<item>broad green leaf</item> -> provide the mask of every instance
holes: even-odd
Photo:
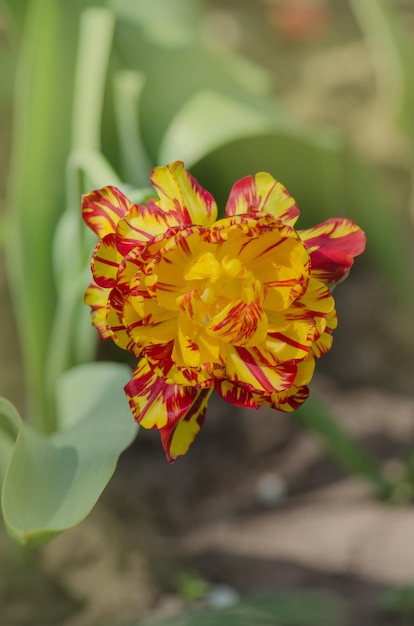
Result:
[[[184,40],[196,40],[198,28],[200,22],[202,3],[198,0],[151,0],[151,2],[131,2],[131,0],[108,0],[108,5],[120,18],[138,24],[147,37],[159,42],[164,46],[179,44]]]
[[[110,363],[96,363],[78,366],[62,375],[57,391],[58,420],[61,430],[48,437],[37,433],[28,425],[21,422],[10,463],[4,481],[2,495],[3,514],[7,530],[20,544],[27,546],[41,545],[82,520],[91,510],[114,472],[119,455],[133,440],[137,432],[137,427],[131,415],[122,389],[130,374],[127,366]]]
[[[159,162],[159,150],[165,133],[174,119],[188,102],[198,93],[204,91],[219,93],[246,107],[265,115],[274,117],[280,114],[277,104],[263,95],[267,73],[262,69],[258,69],[250,63],[246,73],[246,64],[226,52],[208,49],[199,41],[189,43],[185,41],[173,47],[168,47],[149,38],[145,32],[135,24],[120,17],[115,34],[115,50],[124,69],[139,70],[144,76],[146,81],[140,101],[140,123],[144,143],[153,160]],[[207,125],[209,118],[203,117],[201,128]],[[160,97],[160,86],[162,86],[162,97]]]
[[[0,484],[3,479],[10,460],[15,440],[17,436],[20,425],[20,418],[16,408],[6,399],[0,396]]]
[[[204,90],[196,94],[185,104],[172,121],[165,133],[160,147],[159,162],[164,163],[179,159],[184,161],[187,167],[200,160],[206,155],[230,141],[266,132],[273,126],[269,117],[245,104],[220,93],[208,90]]]

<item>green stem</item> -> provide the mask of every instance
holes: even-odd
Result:
[[[375,487],[381,497],[388,497],[393,488],[382,472],[379,466],[353,437],[341,428],[323,404],[313,397],[309,398],[303,406],[293,414],[302,425],[316,433],[323,441],[329,452],[342,467],[349,472],[369,480]]]
[[[114,24],[113,14],[106,9],[92,8],[84,11],[81,17],[80,37],[76,67],[73,112],[72,149],[67,162],[66,179],[66,191],[67,205],[54,238],[54,264],[58,296],[57,306],[52,328],[50,346],[47,361],[45,384],[50,398],[54,396],[57,381],[63,371],[78,361],[90,357],[96,339],[91,328],[88,337],[82,331],[82,346],[78,347],[76,321],[79,317],[79,305],[83,300],[82,295],[89,281],[88,266],[91,247],[88,241],[84,243],[80,206],[81,194],[92,186],[101,186],[105,184],[119,184],[119,179],[100,152],[101,123],[106,77],[112,43]]]
[[[140,72],[129,70],[118,71],[115,77],[115,112],[124,169],[124,179],[140,188],[147,186],[152,167],[152,164],[144,146],[138,122],[140,97],[145,83],[145,78]]]
[[[58,110],[61,106],[59,95],[55,98],[53,94],[59,87],[59,3],[43,0],[34,0],[29,3],[24,29],[16,81],[12,157],[9,187],[7,222],[6,249],[11,292],[21,345],[29,418],[42,430],[50,430],[48,421],[52,411],[45,394],[43,377],[46,348],[48,344],[50,321],[53,315],[55,296],[54,290],[48,277],[50,273],[50,244],[57,218],[56,209],[59,193],[59,180],[55,175],[62,160],[62,148],[56,137],[56,126],[58,119]]]

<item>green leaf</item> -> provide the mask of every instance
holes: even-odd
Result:
[[[2,506],[5,523],[9,534],[24,546],[37,546],[49,541],[62,532],[80,522],[91,510],[114,472],[119,455],[133,440],[137,432],[137,426],[131,416],[122,388],[130,376],[129,367],[111,363],[98,363],[78,366],[68,371],[61,377],[57,391],[58,421],[61,430],[48,437],[37,433],[28,425],[21,422],[12,456],[4,481],[2,495]]]
[[[15,440],[17,436],[20,425],[20,418],[16,409],[7,399],[0,397],[0,481],[4,478],[11,456]]]
[[[13,117],[14,121],[7,218],[7,229],[5,240],[9,277],[22,353],[30,420],[45,432],[52,432],[54,425],[42,422],[46,417],[54,415],[44,388],[43,377],[49,344],[50,330],[56,303],[56,296],[51,269],[51,244],[55,227],[64,208],[65,164],[69,149],[74,75],[74,62],[78,41],[79,7],[85,5],[87,1],[59,2],[52,0],[30,0],[27,4],[22,34],[20,56],[16,76],[16,87]]]
[[[340,426],[324,405],[312,395],[299,409],[291,415],[303,426],[311,430],[320,437],[331,455],[346,471],[370,481],[381,497],[389,497],[392,492],[392,486],[385,477],[379,465],[363,448],[357,440]]]
[[[270,131],[274,125],[263,112],[220,93],[209,90],[205,90],[195,94],[180,110],[167,129],[160,147],[159,162],[164,163],[179,159],[184,161],[187,167],[200,160],[212,151],[233,140]]]

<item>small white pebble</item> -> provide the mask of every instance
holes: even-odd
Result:
[[[261,475],[258,479],[256,485],[256,496],[260,504],[267,507],[273,507],[279,505],[286,495],[287,487],[286,483],[280,475],[275,472],[269,472]]]
[[[210,607],[217,609],[222,609],[231,607],[237,605],[240,601],[240,597],[236,590],[231,587],[227,585],[217,585],[212,588],[209,592],[207,596],[207,602]]]

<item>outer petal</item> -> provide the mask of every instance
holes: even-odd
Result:
[[[311,259],[311,274],[315,277],[328,284],[336,283],[346,278],[356,256],[364,252],[366,240],[364,232],[351,220],[344,218],[331,218],[316,226],[306,230],[298,231],[301,238],[309,252]]]
[[[151,183],[158,193],[160,199],[157,203],[164,212],[169,214],[176,220],[176,224],[180,226],[194,224],[208,226],[214,223],[217,217],[217,206],[212,196],[200,186],[190,173],[185,170],[183,162],[177,161],[168,165],[154,168],[150,178]]]
[[[93,191],[83,196],[82,201],[82,216],[87,225],[101,238],[110,233],[114,233],[119,221],[126,213],[131,208],[132,204],[124,194],[118,189],[112,186],[108,186],[101,189]]]
[[[174,461],[177,457],[185,454],[201,428],[205,418],[208,400],[213,389],[203,389],[197,391],[196,397],[192,405],[188,411],[182,418],[160,430],[162,444],[164,448],[167,458],[170,462]]]
[[[326,325],[323,332],[312,345],[312,353],[316,359],[326,354],[330,350],[333,341],[332,332],[336,328],[337,324],[337,318],[335,309],[334,309],[328,313]]]
[[[260,213],[267,213],[272,215],[285,224],[292,226],[294,225],[299,215],[299,211],[294,200],[289,194],[285,187],[268,173],[260,172],[254,176],[248,176],[236,182],[231,191],[229,197],[226,207],[226,216],[242,214],[254,215]]]
[[[98,331],[101,339],[107,339],[113,336],[112,335],[107,326],[107,307],[110,294],[110,289],[105,288],[98,285],[94,282],[92,282],[85,293],[84,302],[91,307],[91,315],[92,323]]]
[[[290,387],[294,382],[297,370],[296,364],[292,361],[285,363],[278,363],[277,358],[269,351],[263,347],[249,348],[226,345],[227,354],[226,367],[228,379],[238,385],[254,393],[265,394],[284,391]]]
[[[216,381],[215,388],[219,395],[226,401],[233,405],[256,409],[260,407],[263,403],[263,397],[259,395],[249,392],[249,391],[226,379],[227,380]]]
[[[111,288],[116,286],[116,279],[119,266],[122,260],[122,257],[118,251],[116,246],[115,233],[110,233],[103,238],[98,244],[95,249],[92,258],[91,268],[95,282],[102,287]]]
[[[119,221],[117,229],[117,245],[121,253],[125,255],[134,248],[141,248],[155,237],[160,236],[164,236],[169,229],[179,227],[175,215],[167,212],[161,208],[153,198],[148,198],[146,205],[133,205],[124,218]]]
[[[159,429],[174,425],[190,410],[197,398],[199,393],[196,388],[167,384],[164,378],[157,375],[144,356],[140,361],[131,379],[124,388],[135,420],[145,428],[155,428]]]
[[[138,357],[142,348],[142,347],[134,342],[131,338],[124,322],[124,312],[125,300],[121,291],[117,289],[112,289],[108,300],[107,313],[107,323],[111,336],[115,343],[123,349],[129,351],[133,354]]]

